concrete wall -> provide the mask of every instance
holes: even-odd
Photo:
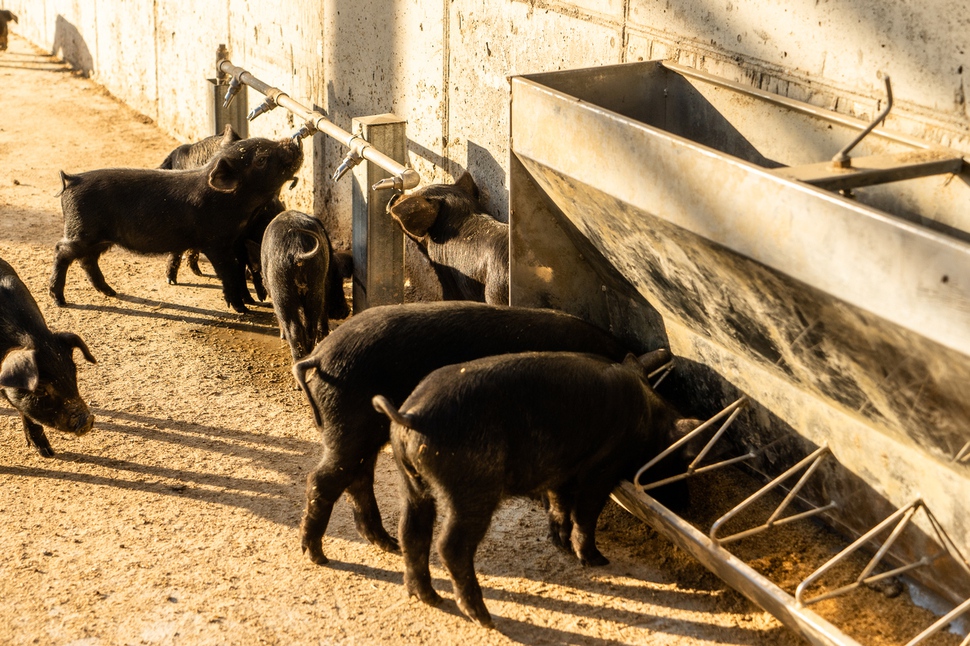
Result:
[[[446,181],[466,168],[477,178],[494,212],[505,220],[508,212],[508,75],[658,58],[672,60],[741,82],[864,118],[878,111],[884,88],[876,72],[891,74],[897,105],[887,127],[970,152],[970,119],[964,89],[964,68],[970,73],[970,57],[965,36],[970,25],[970,5],[939,0],[760,0],[754,3],[721,0],[297,0],[279,5],[243,0],[9,0],[5,5],[21,16],[15,31],[64,57],[176,137],[188,141],[208,134],[206,77],[213,77],[216,45],[227,43],[233,62],[303,102],[323,109],[335,123],[349,131],[352,117],[391,111],[408,120],[410,160],[426,182]],[[342,146],[317,135],[299,188],[286,196],[290,205],[316,213],[332,226],[338,239],[350,240],[350,179],[333,186],[328,178],[344,154]],[[251,124],[251,135],[290,135],[298,125],[280,109]],[[256,105],[262,97],[251,91],[249,104]]]

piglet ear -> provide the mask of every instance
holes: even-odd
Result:
[[[416,239],[420,239],[426,236],[430,228],[434,223],[438,216],[440,204],[436,201],[430,201],[422,196],[411,196],[398,200],[391,205],[389,209],[390,214],[402,227],[407,234]]]
[[[93,364],[98,362],[96,360],[83,340],[77,334],[66,332],[55,333],[55,336],[71,348],[77,348],[81,350],[82,354],[87,361]]]
[[[628,352],[621,364],[639,373],[643,372],[643,366],[639,361],[636,355]]]
[[[474,180],[468,171],[464,171],[453,186],[465,193],[477,202],[480,196],[480,192]]]
[[[224,131],[223,137],[220,143],[220,146],[226,146],[236,141],[241,140],[239,136],[234,130],[230,124],[226,124]]]
[[[230,161],[225,157],[220,157],[213,168],[210,172],[208,178],[208,183],[211,188],[219,192],[228,193],[234,192],[238,187],[240,182],[239,178],[239,174]]]
[[[8,353],[0,366],[0,387],[11,388],[33,392],[37,388],[39,380],[39,373],[36,360],[36,350],[18,349]]]
[[[671,361],[672,355],[668,349],[664,348],[659,348],[638,357],[638,360],[647,374],[652,372]]]

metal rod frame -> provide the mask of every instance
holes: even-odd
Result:
[[[824,445],[768,483],[756,492],[730,510],[713,523],[709,535],[712,541],[719,544],[731,542],[766,531],[776,525],[781,525],[829,511],[837,506],[834,502],[783,518],[779,517],[818,468],[823,458],[830,453],[828,446]],[[790,477],[806,466],[810,465],[764,524],[724,537],[718,537],[717,533],[728,521],[773,490]]]
[[[401,191],[418,187],[421,179],[417,172],[393,159],[372,147],[358,134],[352,134],[335,125],[319,112],[309,109],[280,90],[258,79],[242,68],[234,65],[227,59],[222,59],[217,64],[217,72],[231,76],[230,87],[226,97],[226,106],[230,103],[238,90],[239,84],[246,84],[267,97],[265,102],[250,112],[248,118],[252,120],[279,105],[305,121],[304,125],[293,137],[300,139],[319,131],[344,144],[351,149],[333,177],[334,181],[338,180],[344,173],[362,160],[368,160],[394,176],[374,184],[373,190],[389,188]]]
[[[697,463],[703,458],[736,418],[742,408],[747,405],[748,401],[747,397],[743,396],[684,436],[659,454],[639,469],[633,481],[635,486],[645,491],[700,473],[727,466],[734,463],[754,457],[754,452],[724,461],[713,465],[709,465],[701,469],[696,468]],[[729,417],[706,444],[698,456],[689,466],[686,473],[656,482],[645,484],[640,484],[640,479],[645,472],[670,455],[692,439],[712,426],[725,416]],[[671,367],[663,366],[653,373],[666,369],[657,384],[669,373]]]
[[[911,570],[929,565],[942,556],[949,555],[970,577],[970,564],[962,554],[924,502],[919,498],[899,509],[874,527],[816,570],[797,586],[795,596],[796,605],[803,607],[847,593],[863,585],[901,574]],[[931,556],[925,556],[915,562],[875,575],[871,574],[920,509],[924,509],[943,551]],[[807,589],[835,566],[893,524],[895,524],[890,534],[853,583],[841,587],[808,599],[803,598]],[[956,618],[970,612],[970,599],[967,599],[909,642],[906,646],[915,646],[942,629]],[[970,634],[964,639],[963,646],[970,644]]]

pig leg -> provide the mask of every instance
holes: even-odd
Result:
[[[113,297],[117,295],[116,291],[108,285],[98,263],[100,252],[78,258],[78,262],[87,274],[91,283],[97,291],[109,297]]]
[[[177,277],[178,271],[181,265],[181,258],[182,254],[180,252],[170,253],[167,264],[167,281],[169,285],[177,285]]]
[[[360,536],[385,551],[395,553],[401,552],[398,541],[390,535],[383,526],[382,520],[374,491],[374,472],[378,451],[368,453],[369,457],[361,461],[355,472],[355,477],[346,490],[353,511],[355,526]]]
[[[571,538],[573,527],[572,519],[570,513],[574,505],[572,496],[564,490],[551,491],[547,491],[547,510],[549,522],[549,538],[554,545],[561,550],[572,555]]]
[[[186,252],[186,261],[192,273],[199,277],[204,275],[199,266],[199,251],[197,250],[191,249]]]
[[[582,565],[595,567],[608,565],[609,561],[597,548],[595,544],[595,531],[598,518],[609,496],[609,491],[603,492],[597,492],[595,487],[590,487],[592,491],[585,491],[578,495],[573,513],[574,526],[571,539],[574,552],[579,559]]]
[[[353,469],[344,467],[345,463],[352,466],[357,461],[342,460],[325,447],[323,458],[315,470],[308,475],[306,491],[306,506],[301,524],[301,540],[303,552],[308,554],[311,561],[321,566],[329,562],[322,550],[322,539],[327,529],[334,505],[354,479]]]
[[[223,286],[223,293],[226,303],[234,310],[239,313],[244,313],[248,312],[243,299],[243,292],[246,288],[244,282],[244,270],[238,262],[230,249],[210,249],[202,249],[207,256]]]
[[[22,415],[21,416],[28,446],[33,446],[42,457],[54,457],[54,452],[45,434],[42,426]]]
[[[492,627],[493,622],[483,600],[483,595],[474,570],[474,556],[479,544],[486,534],[494,511],[499,505],[501,494],[501,483],[494,483],[493,488],[485,484],[475,494],[466,489],[457,493],[456,497],[443,503],[446,513],[438,543],[438,552],[452,579],[459,608],[466,616],[486,627]]]
[[[74,246],[70,241],[62,240],[57,243],[55,247],[55,258],[54,265],[51,277],[49,281],[49,294],[55,301],[58,306],[65,306],[64,290],[66,282],[66,272],[77,256],[74,252]]]
[[[355,525],[362,537],[386,551],[399,552],[397,541],[390,536],[383,527],[373,488],[373,472],[379,447],[371,451],[355,451],[350,454],[340,456],[325,448],[324,456],[317,468],[308,475],[306,492],[307,502],[301,526],[301,536],[302,548],[314,563],[322,565],[328,562],[321,545],[335,503],[343,493],[347,491],[354,515]]]
[[[64,290],[66,282],[66,274],[69,267],[75,260],[79,260],[86,271],[92,283],[98,290],[107,295],[112,296],[117,295],[106,283],[97,265],[97,258],[112,245],[109,241],[95,244],[89,244],[76,240],[63,239],[55,245],[55,260],[52,275],[49,282],[49,292],[58,306],[65,306]],[[91,272],[92,262],[95,273]]]
[[[421,490],[411,478],[405,477],[404,482],[406,493],[399,528],[399,536],[405,562],[404,583],[409,596],[415,596],[428,605],[437,606],[443,601],[433,588],[429,565],[430,552],[432,541],[434,521],[436,514],[434,499]]]

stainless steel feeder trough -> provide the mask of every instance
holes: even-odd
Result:
[[[667,344],[680,359],[671,388],[709,417],[743,395],[749,402],[731,434],[737,455],[752,453],[751,468],[773,480],[812,455],[811,476],[798,481],[799,499],[849,538],[866,537],[870,550],[966,611],[970,588],[965,556],[970,552],[970,175],[960,153],[877,128],[855,145],[848,163],[828,161],[868,127],[864,122],[667,63],[648,62],[512,78],[511,117],[511,302],[516,305],[556,307],[600,324],[641,350]],[[715,535],[699,539],[636,487],[627,484],[617,496],[696,555],[712,569],[816,643],[843,643],[806,610],[803,595],[777,606],[775,592],[736,569]],[[886,521],[902,516],[906,519],[896,531]]]

